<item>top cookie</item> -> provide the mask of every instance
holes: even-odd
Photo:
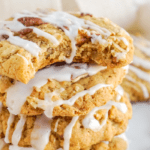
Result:
[[[129,73],[128,73],[123,81],[122,86],[129,95],[132,102],[133,101],[145,101],[150,99],[150,41],[147,40],[140,36],[132,36],[134,40],[135,51],[134,54],[133,62],[130,66],[129,69]]]
[[[16,14],[8,21],[4,21],[0,22],[0,74],[20,81],[24,83],[28,83],[30,79],[34,77],[36,71],[48,65],[58,62],[66,61],[68,63],[75,62],[79,62],[94,63],[105,66],[109,68],[120,67],[124,66],[128,64],[132,61],[133,52],[133,48],[132,39],[126,31],[113,23],[109,20],[105,18],[96,18],[88,14],[74,14],[72,15],[64,12],[52,11],[51,12],[37,11],[33,13],[25,11],[24,12]]]

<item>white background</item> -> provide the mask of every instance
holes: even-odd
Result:
[[[126,134],[129,141],[129,146],[128,150],[150,150],[150,103],[137,103],[133,105],[133,117],[131,121],[130,119],[129,126],[129,127]]]

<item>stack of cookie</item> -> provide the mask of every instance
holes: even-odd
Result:
[[[129,68],[129,73],[128,73],[123,81],[122,86],[127,93],[128,93],[130,98],[132,102],[141,101],[148,101],[150,98],[150,41],[149,41],[141,36],[140,35],[134,36],[136,35],[132,35],[133,40],[134,38],[134,43],[135,49],[134,54],[133,61]]]
[[[0,22],[0,72],[1,76],[0,81],[0,124],[1,150],[9,150],[72,150],[123,150],[127,149],[127,143],[124,134],[128,125],[128,121],[132,115],[132,107],[126,95],[123,90],[119,85],[122,81],[127,72],[128,64],[132,61],[133,53],[133,48],[132,39],[126,31],[105,18],[96,18],[89,14],[69,14],[64,12],[50,11],[39,11],[33,12],[24,11],[15,15],[7,21]]]

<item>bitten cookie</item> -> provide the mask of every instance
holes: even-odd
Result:
[[[109,101],[113,96],[115,92],[114,88],[120,84],[126,73],[126,68],[120,68],[108,69],[104,67],[96,65],[89,65],[76,63],[71,65],[66,65],[66,64],[58,66],[59,64],[52,65],[48,68],[43,69],[36,73],[35,78],[30,80],[29,84],[24,84],[20,82],[12,80],[8,78],[4,77],[1,78],[0,91],[0,101],[6,106],[7,106],[9,111],[13,114],[38,115],[44,112],[47,117],[60,116],[74,116],[85,115],[95,107],[103,105]]]
[[[133,62],[129,67],[129,73],[128,73],[123,81],[122,86],[127,93],[128,93],[131,100],[132,101],[134,102],[139,101],[146,101],[150,99],[150,41],[147,40],[140,36],[132,36],[134,40],[135,51],[134,54]]]
[[[31,146],[37,150],[45,150],[62,148],[67,149],[74,150],[78,150],[86,148],[98,143],[102,141],[111,141],[112,139],[113,137],[118,135],[124,133],[126,129],[128,124],[128,120],[132,117],[132,108],[130,103],[125,93],[119,92],[114,98],[113,100],[109,101],[104,105],[100,107],[96,107],[86,115],[82,116],[68,117],[55,117],[51,119],[47,118],[45,115],[37,116],[27,116],[23,115],[17,116],[13,115],[8,112],[7,108],[3,107],[1,113],[1,122],[3,131],[5,138],[6,143],[8,143],[25,147],[29,147]]]
[[[28,83],[30,79],[32,79],[37,71],[42,68],[53,63],[58,62],[66,61],[68,63],[75,62],[79,62],[94,63],[100,65],[106,66],[109,68],[120,67],[128,65],[132,61],[133,53],[133,48],[132,39],[128,33],[123,29],[113,23],[109,20],[105,18],[96,18],[88,14],[69,14],[65,12],[52,11],[50,12],[39,11],[33,12],[24,11],[21,13],[16,14],[8,21],[4,21],[0,23],[0,75],[6,76],[24,83]]]

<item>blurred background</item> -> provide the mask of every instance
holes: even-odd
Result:
[[[150,39],[150,19],[149,15],[150,5],[150,0],[0,0],[0,20],[3,20],[9,17],[13,14],[24,9],[28,10],[33,11],[38,8],[47,9],[45,8],[50,8],[58,10],[71,11],[87,12],[93,14],[98,17],[106,17],[108,18],[122,27],[129,31],[135,32],[139,32],[146,37]]]

